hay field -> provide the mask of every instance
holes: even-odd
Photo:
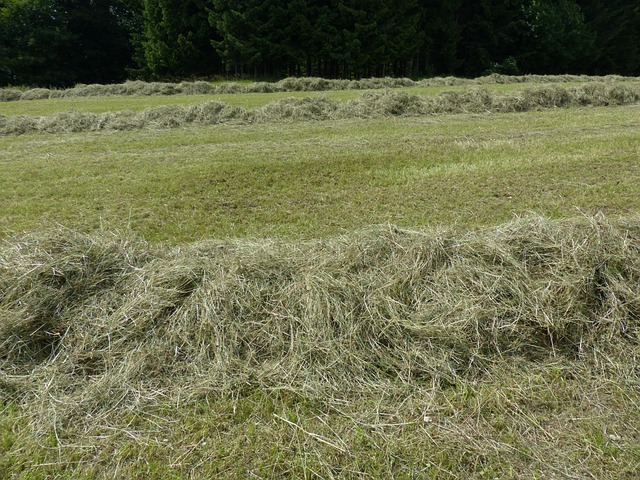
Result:
[[[340,102],[345,102],[359,98],[364,93],[373,93],[380,89],[370,89],[366,90],[343,90],[260,92],[244,94],[231,93],[209,94],[140,95],[117,97],[117,109],[138,112],[148,109],[165,106],[185,106],[196,105],[208,102],[222,102],[231,106],[249,108],[261,107],[277,101],[293,98],[297,99],[314,98],[328,99]],[[31,101],[14,101],[1,104],[3,114],[9,116],[23,115],[38,116],[46,116],[71,110],[98,114],[114,111],[114,96],[71,96],[56,98],[55,102],[48,99],[35,99]],[[392,90],[396,92],[402,92],[417,95],[436,95],[443,92],[459,92],[469,88],[458,84],[457,86],[397,87]],[[523,88],[518,84],[490,84],[482,87],[491,92],[507,92]],[[561,84],[569,87],[571,83]]]
[[[456,91],[391,91],[369,92],[339,91],[250,105],[249,93],[235,93],[236,122],[187,121],[179,96],[159,95],[136,113],[145,122],[126,128],[93,128],[92,117],[63,116],[67,99],[13,100],[3,121],[22,115],[24,130],[4,130],[0,142],[0,478],[636,478],[640,465],[640,110],[634,81],[549,79],[502,90],[461,84]],[[112,95],[103,114],[123,112],[134,95]],[[46,129],[68,123],[56,133]]]
[[[531,211],[554,218],[601,212],[613,215],[636,212],[640,206],[637,152],[639,141],[640,110],[637,104],[605,107],[549,108],[528,112],[413,115],[370,114],[367,118],[347,118],[324,121],[287,120],[252,124],[188,125],[137,130],[0,136],[0,232],[31,231],[54,223],[87,232],[98,229],[129,230],[151,241],[178,243],[217,237],[278,236],[313,238],[343,233],[371,225],[390,223],[400,226],[443,225],[471,226],[496,224]]]
[[[332,84],[316,83],[298,85],[294,84],[272,89],[268,88],[251,90],[251,84],[246,86],[247,92],[242,92],[242,86],[201,88],[188,84],[179,84],[169,90],[161,88],[145,88],[148,84],[125,90],[121,94],[102,92],[100,86],[88,91],[78,88],[64,91],[37,89],[11,94],[6,90],[0,90],[1,113],[8,116],[23,115],[44,116],[71,110],[80,112],[101,113],[123,110],[136,112],[161,106],[175,105],[186,106],[209,102],[223,102],[232,106],[248,108],[261,107],[279,100],[291,98],[324,98],[341,102],[345,102],[356,99],[364,94],[379,91],[401,92],[414,95],[436,95],[446,92],[459,92],[475,88],[497,93],[523,90],[523,83],[529,89],[552,85],[566,87],[595,83],[632,86],[640,85],[640,78],[626,78],[622,81],[614,77],[587,77],[590,81],[584,83],[585,77],[563,78],[552,82],[549,76],[520,82],[504,80],[500,82],[480,79],[474,82],[455,79],[438,81],[404,82],[363,82],[354,88],[331,89]],[[56,100],[52,103],[50,96]]]

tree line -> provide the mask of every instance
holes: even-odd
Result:
[[[605,74],[640,75],[640,0],[204,0],[0,0],[0,85],[65,86],[81,83],[114,83],[130,78],[171,80],[215,76],[241,76],[255,78],[281,78],[287,76],[319,76],[329,78],[355,78],[379,76],[421,76],[450,75],[474,77],[491,73],[518,74]]]

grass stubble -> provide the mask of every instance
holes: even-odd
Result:
[[[17,234],[8,223],[0,248],[0,477],[14,478],[636,478],[640,465],[640,371],[640,224],[635,203],[625,200],[610,213],[552,220],[532,213],[495,226],[501,217],[489,203],[485,227],[478,217],[455,226],[407,229],[390,225],[353,231],[354,226],[337,236],[330,226],[309,222],[290,239],[237,239],[152,243],[130,230],[137,222],[81,233],[76,230],[49,226]],[[505,168],[523,169],[541,154],[538,184],[582,181],[585,193],[562,191],[570,203],[610,203],[633,190],[634,136],[620,124],[630,106],[590,110],[593,132],[573,109],[549,112],[549,118],[583,133],[587,151],[571,141],[535,140],[528,155],[499,160],[495,146],[523,151],[513,132],[483,131],[480,114],[462,135],[436,130],[423,146],[408,132],[397,156],[371,141],[378,135],[376,120],[343,120],[332,142],[352,141],[351,121],[361,132],[356,146],[364,157],[355,161],[354,171],[378,173],[363,189],[381,189],[419,177],[443,172],[450,187],[467,172],[489,190],[500,183],[502,194],[536,195],[519,181],[504,192]],[[309,132],[326,124],[302,124],[288,132],[292,150],[325,162],[332,157],[315,154],[330,144]],[[27,150],[53,152],[46,134],[6,137],[5,169]],[[92,147],[71,136],[58,138],[67,155],[86,158]],[[546,138],[542,111],[514,121],[532,122],[526,135]],[[158,137],[153,154],[175,147],[189,131]],[[414,149],[419,157],[436,159],[434,166],[401,162]],[[253,126],[244,125],[235,133],[258,147]],[[129,155],[136,140],[119,133],[124,143],[115,156]],[[70,162],[69,156],[42,172],[43,178]],[[455,145],[459,162],[440,164]],[[379,162],[401,163],[380,177]],[[344,183],[345,173],[331,180],[346,191],[358,192]],[[87,198],[87,183],[67,197]],[[156,172],[180,162],[163,157]],[[252,159],[238,151],[235,166]],[[267,223],[254,217],[258,234]],[[274,158],[288,159],[286,150],[277,150]],[[618,176],[606,169],[617,164]],[[80,204],[81,215],[92,215]]]

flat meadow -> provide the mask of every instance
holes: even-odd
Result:
[[[532,82],[500,81],[399,84],[333,89],[326,80],[321,91],[299,91],[292,81],[252,92],[184,94],[188,87],[162,86],[175,94],[77,95],[41,91],[0,105],[0,478],[635,478],[640,467],[640,116],[640,82],[636,79],[539,78]]]
[[[530,212],[554,218],[601,212],[615,215],[637,211],[640,205],[637,152],[640,118],[637,104],[615,107],[561,108],[530,112],[413,116],[392,116],[308,122],[285,122],[231,125],[191,125],[187,128],[169,128],[60,134],[1,135],[0,183],[4,197],[0,207],[0,231],[30,231],[49,222],[88,232],[99,228],[128,229],[150,240],[177,243],[217,237],[279,236],[311,238],[339,234],[371,225],[391,223],[398,226],[459,225],[463,227],[496,224]],[[115,111],[128,109],[131,98],[110,99],[108,104]],[[9,103],[29,106],[48,101],[55,107],[59,99]],[[149,106],[174,97],[146,97]],[[265,96],[270,94],[246,94],[239,97]]]

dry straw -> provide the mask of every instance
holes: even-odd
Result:
[[[44,117],[16,116],[0,115],[0,135],[16,135],[32,133],[59,133],[110,130],[129,130],[147,128],[172,128],[192,125],[212,125],[226,123],[240,124],[330,120],[340,118],[374,118],[390,116],[412,116],[465,113],[496,113],[519,112],[552,108],[621,105],[630,105],[640,103],[640,86],[620,83],[589,83],[571,87],[564,87],[552,85],[505,93],[491,92],[478,86],[462,91],[445,92],[436,96],[414,95],[386,90],[363,93],[360,98],[343,103],[320,96],[282,99],[259,108],[249,109],[229,105],[222,102],[209,102],[187,106],[176,105],[156,107],[138,112],[122,111],[97,114],[75,111],[64,112]]]
[[[461,234],[450,231],[407,231],[388,226],[323,241],[289,243],[270,241],[211,241],[171,249],[151,246],[130,236],[101,233],[87,235],[61,230],[13,238],[0,246],[0,400],[22,402],[45,430],[55,422],[98,422],[154,402],[172,403],[249,387],[294,389],[319,398],[354,394],[360,390],[392,392],[411,386],[448,384],[482,377],[489,369],[509,359],[522,358],[534,362],[558,358],[600,369],[629,368],[629,360],[640,354],[640,221],[636,218],[612,220],[601,216],[559,221],[532,216],[492,228]]]
[[[245,84],[233,83],[215,83],[200,81],[176,83],[131,81],[120,84],[103,85],[99,84],[85,85],[81,84],[69,89],[49,89],[39,88],[24,90],[8,88],[0,89],[0,101],[34,100],[67,97],[147,95],[187,95],[282,92],[309,91],[383,89],[440,86],[469,86],[476,85],[532,83],[530,84],[604,82],[608,83],[637,82],[639,77],[624,77],[615,75],[601,76],[569,75],[538,75],[510,76],[494,74],[488,76],[472,79],[452,77],[437,77],[416,81],[406,78],[371,78],[356,80],[325,79],[313,77],[303,78],[287,78],[277,82],[257,82]]]

